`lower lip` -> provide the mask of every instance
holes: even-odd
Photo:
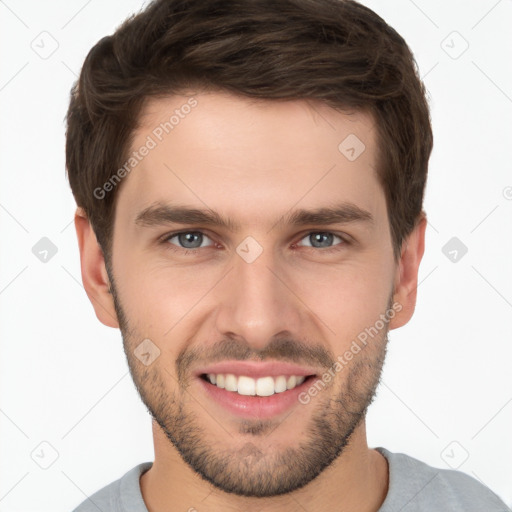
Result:
[[[290,409],[295,405],[302,405],[299,401],[299,394],[310,387],[315,378],[314,376],[310,376],[301,384],[293,389],[271,395],[266,397],[256,396],[246,396],[220,388],[201,378],[197,379],[209,397],[235,415],[246,418],[257,418],[266,419],[283,413]]]

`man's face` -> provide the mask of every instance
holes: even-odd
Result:
[[[196,472],[223,490],[247,496],[270,496],[285,493],[307,484],[336,459],[362,421],[378,382],[385,352],[387,326],[379,322],[392,305],[396,272],[384,195],[376,176],[376,128],[371,117],[362,113],[342,114],[323,105],[304,102],[257,102],[225,94],[195,94],[196,106],[183,109],[189,97],[179,96],[151,101],[145,108],[132,145],[134,151],[145,145],[151,149],[122,182],[116,209],[110,278],[128,362],[141,398],[168,439]],[[234,225],[213,224],[197,218],[171,220],[169,211],[178,207],[213,212]],[[345,210],[346,216],[327,220],[312,216],[297,224],[291,221],[298,210],[315,211],[327,208]],[[181,114],[167,134],[160,124],[168,120],[177,108]],[[237,386],[243,394],[216,385]]]

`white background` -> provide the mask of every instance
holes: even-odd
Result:
[[[120,332],[100,325],[81,285],[78,250],[73,223],[74,202],[64,172],[64,123],[69,91],[91,46],[103,36],[111,33],[127,15],[141,8],[141,1],[53,0],[44,2],[4,0],[0,2],[0,230],[0,340],[0,434],[0,512],[69,511],[90,494],[114,480],[140,462],[153,460],[151,421],[136,392],[123,354]],[[482,481],[512,506],[512,260],[512,47],[510,43],[512,1],[396,0],[383,2],[365,1],[405,38],[415,55],[430,96],[435,144],[430,166],[425,206],[429,218],[426,253],[421,265],[416,314],[408,325],[390,333],[389,353],[377,399],[368,414],[368,443],[411,455],[439,468],[456,467]],[[31,251],[42,237],[49,237],[59,252],[44,264]],[[468,253],[453,263],[441,250],[455,236],[468,247]],[[46,51],[59,44],[54,53],[43,60],[33,48]]]

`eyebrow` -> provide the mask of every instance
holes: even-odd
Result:
[[[142,227],[151,227],[164,225],[172,223],[183,224],[198,224],[221,227],[233,232],[239,232],[241,228],[239,224],[232,219],[223,217],[216,211],[209,209],[200,209],[184,206],[176,206],[160,203],[156,203],[141,211],[136,217],[135,223]],[[312,224],[318,225],[341,224],[360,222],[373,223],[374,219],[371,213],[350,202],[345,202],[329,207],[323,207],[309,210],[300,209],[286,214],[272,226],[283,225],[301,226]]]

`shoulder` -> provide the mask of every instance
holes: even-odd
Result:
[[[97,491],[86,499],[71,512],[98,512],[98,510],[106,512],[143,512],[147,512],[142,496],[139,483],[140,475],[152,466],[152,462],[147,462],[137,465],[120,478]],[[126,508],[127,503],[130,508]]]
[[[490,490],[475,479],[462,472],[452,470],[435,468],[407,455],[399,453],[393,453],[383,448],[376,448],[387,460],[389,468],[389,485],[388,494],[379,512],[389,512],[403,509],[404,512],[442,511],[459,512],[511,512],[504,503]]]

